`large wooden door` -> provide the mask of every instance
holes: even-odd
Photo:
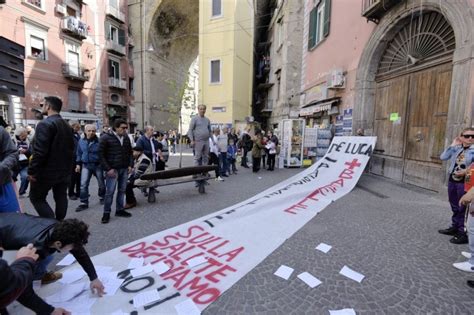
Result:
[[[452,64],[445,64],[425,70],[408,74],[389,80],[378,82],[376,90],[376,106],[374,131],[378,138],[371,172],[433,190],[438,190],[443,176],[442,166],[439,156],[443,149],[451,84],[452,70]]]

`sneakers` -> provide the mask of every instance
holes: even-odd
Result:
[[[456,268],[463,271],[468,272],[474,272],[474,265],[473,265],[468,261],[464,261],[466,262],[455,263],[452,265]]]
[[[219,177],[216,177],[215,181],[225,181],[221,176],[217,176]]]
[[[101,221],[102,224],[107,224],[110,220],[110,213],[104,213],[102,218]]]
[[[124,209],[130,209],[136,207],[137,203],[135,202],[133,203],[129,203],[125,204]]]
[[[132,216],[132,214],[124,210],[119,210],[121,211],[117,211],[115,215],[115,216],[128,218]]]
[[[466,258],[470,259],[472,255],[471,254],[471,253],[463,251],[462,253],[461,251],[462,256],[464,256]]]
[[[449,227],[449,228],[441,230],[439,230],[437,231],[441,234],[454,236],[455,235],[459,232],[458,231],[456,227]]]
[[[459,233],[449,240],[451,243],[456,244],[467,244],[468,242],[468,237],[466,233]]]
[[[62,273],[58,272],[48,272],[42,277],[41,281],[41,285],[42,283],[43,285],[52,283],[62,278]]]
[[[80,204],[76,209],[75,211],[78,212],[84,211],[84,210],[88,209],[88,205],[84,204]]]

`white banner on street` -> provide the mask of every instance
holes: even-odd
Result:
[[[243,202],[206,216],[157,233],[93,257],[94,265],[111,266],[125,280],[115,295],[97,299],[91,309],[91,314],[107,314],[115,310],[121,310],[129,315],[134,310],[141,314],[176,314],[175,305],[190,299],[202,310],[218,299],[220,295],[255,267],[317,214],[332,202],[344,196],[354,188],[366,165],[375,146],[376,137],[335,137],[326,155],[313,166]],[[143,257],[146,264],[163,267],[160,261],[165,263],[171,268],[160,275],[154,272],[136,277],[132,277],[127,267],[131,258]],[[137,294],[155,289],[159,292],[160,300],[135,309],[131,302]],[[60,288],[60,284],[55,283],[41,289],[41,296],[50,295]]]

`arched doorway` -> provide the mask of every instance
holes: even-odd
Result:
[[[397,26],[399,30],[387,44],[380,60],[375,80],[374,134],[378,138],[371,170],[374,173],[433,190],[437,190],[443,173],[442,166],[439,156],[444,147],[446,124],[448,114],[452,76],[452,59],[455,48],[455,35],[451,26],[441,13],[434,11],[417,11],[400,21]]]

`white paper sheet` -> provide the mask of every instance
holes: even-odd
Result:
[[[137,294],[133,299],[133,304],[135,308],[139,308],[140,307],[151,303],[159,300],[160,298],[159,292],[155,289],[147,291]]]
[[[81,294],[83,291],[87,290],[88,286],[86,282],[81,282],[74,284],[62,285],[60,289],[54,294],[46,298],[46,301],[51,304],[66,302]]]
[[[117,277],[117,273],[115,272],[107,272],[109,273],[102,272],[100,277],[99,278],[103,284],[105,288],[106,296],[113,296],[121,285],[123,283],[124,279],[118,279]]]
[[[134,277],[138,277],[149,273],[153,271],[153,267],[149,264],[132,270],[131,271],[131,275]]]
[[[61,283],[66,284],[70,284],[75,282],[83,278],[86,274],[83,269],[72,269],[64,272],[63,273],[62,278],[58,281]]]
[[[320,285],[322,282],[318,279],[309,273],[308,272],[304,272],[300,274],[297,277],[304,282],[309,286],[312,288],[314,288]]]
[[[188,299],[176,305],[175,306],[176,312],[177,310],[178,315],[199,315],[202,313],[201,312],[194,302],[190,299]]]
[[[187,261],[189,268],[192,268],[207,262],[207,260],[206,258],[202,256],[198,256],[198,257],[193,258]]]
[[[120,309],[118,310],[116,310],[109,315],[127,315],[130,313],[128,312],[124,312]]]
[[[156,263],[158,264],[153,265],[153,271],[159,275],[160,275],[170,270],[170,266],[163,262]]]
[[[144,263],[144,258],[142,257],[140,258],[132,258],[129,263],[128,266],[129,269],[134,269],[142,267]]]
[[[285,265],[281,265],[278,269],[274,274],[275,275],[286,280],[288,280],[292,273],[293,273],[294,269]]]
[[[344,276],[348,277],[349,278],[360,283],[361,283],[365,276],[353,270],[346,266],[344,266],[339,273]]]
[[[91,309],[94,303],[98,300],[97,296],[91,295],[90,290],[84,290],[81,294],[66,302],[56,303],[50,303],[55,307],[61,307],[72,313],[74,315],[78,314],[82,315],[91,314]]]
[[[60,266],[68,266],[75,262],[76,260],[72,254],[68,254],[61,260],[55,265]]]
[[[320,243],[315,249],[316,249],[324,253],[328,253],[331,249],[333,247],[329,245],[324,243]]]
[[[355,310],[350,308],[345,308],[347,309],[335,310],[329,310],[330,315],[356,315],[356,314]]]

